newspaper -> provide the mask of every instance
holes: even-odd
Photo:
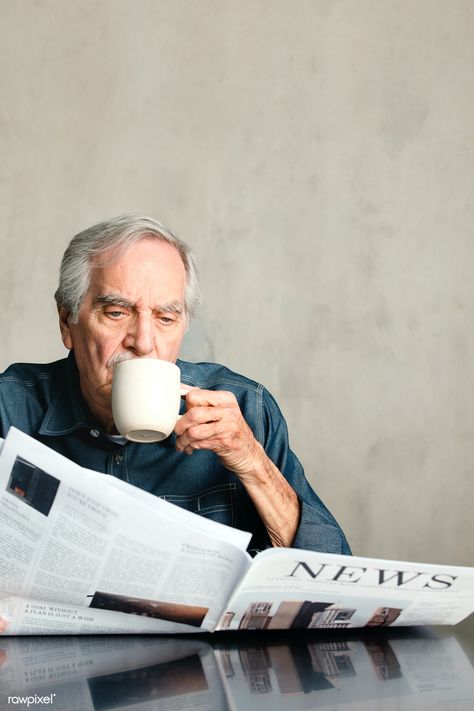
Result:
[[[217,629],[290,629],[339,628],[447,624],[454,625],[468,616],[474,609],[474,567],[441,566],[318,553],[291,549],[270,549],[259,554],[228,603]]]
[[[11,428],[0,453],[0,610],[1,626],[7,634],[56,634],[193,632],[214,630],[228,598],[252,560],[245,551],[251,535],[202,518],[108,476],[84,469],[17,430]]]
[[[110,476],[85,469],[12,427],[0,451],[0,633],[10,635],[212,632],[216,630],[330,628],[399,625],[456,624],[474,610],[474,568],[406,563],[311,552],[294,549],[268,549],[252,559],[245,550],[252,535],[200,517]]]

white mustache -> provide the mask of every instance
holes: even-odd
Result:
[[[111,357],[107,362],[107,368],[111,370],[119,363],[123,361],[128,360],[135,359],[136,357],[127,352],[122,352]]]

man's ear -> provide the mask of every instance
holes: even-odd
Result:
[[[61,335],[62,340],[65,347],[69,350],[73,350],[73,340],[70,325],[70,312],[63,307],[58,307],[59,322]]]

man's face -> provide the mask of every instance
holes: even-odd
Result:
[[[186,277],[184,265],[177,251],[165,242],[145,238],[134,245],[108,266],[98,266],[91,271],[91,283],[79,313],[78,323],[73,324],[64,308],[59,311],[62,340],[67,349],[73,349],[79,372],[82,393],[92,412],[109,430],[112,426],[111,401],[112,368],[120,358],[137,357],[156,358],[176,362],[186,327],[186,316],[184,310],[184,296]]]

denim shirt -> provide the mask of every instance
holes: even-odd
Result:
[[[176,450],[174,432],[162,442],[150,444],[128,442],[124,444],[111,441],[94,420],[81,394],[78,371],[72,351],[68,358],[48,364],[13,364],[0,377],[0,436],[5,437],[10,425],[14,426],[84,467],[117,477],[195,513],[225,524],[252,532],[253,536],[249,550],[254,552],[271,546],[268,534],[250,498],[237,476],[225,468],[213,452],[200,449],[189,456]],[[292,545],[296,548],[337,553],[351,554],[342,531],[331,514],[308,484],[300,463],[289,447],[286,423],[274,399],[263,386],[231,371],[221,365],[209,363],[190,363],[178,360],[182,383],[210,390],[226,390],[234,393],[246,421],[268,456],[283,474],[298,496],[301,506],[300,522]]]

